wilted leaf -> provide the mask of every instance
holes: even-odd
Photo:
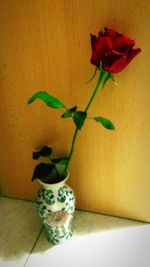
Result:
[[[60,177],[58,172],[54,164],[53,164],[42,163],[38,164],[35,168],[32,179],[33,182],[36,179],[40,179],[42,182],[47,183],[55,183],[60,181]]]
[[[37,159],[41,156],[46,157],[50,155],[51,155],[52,152],[52,148],[48,147],[49,146],[44,146],[41,150],[34,152],[33,153],[33,159]]]

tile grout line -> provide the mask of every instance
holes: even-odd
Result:
[[[27,258],[23,266],[24,267],[26,266],[26,264],[28,261],[30,257],[30,256],[32,253],[36,245],[43,230],[44,226],[43,225],[34,243],[32,248],[31,249]]]

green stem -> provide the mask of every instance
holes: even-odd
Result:
[[[85,112],[87,112],[92,102],[96,95],[99,88],[100,87],[102,89],[105,82],[106,77],[107,79],[108,72],[102,71],[101,72],[99,78],[99,79],[93,93],[91,98],[85,109]]]
[[[84,112],[88,113],[87,112],[90,106],[98,91],[99,87],[101,88],[99,89],[102,89],[109,74],[109,73],[102,70],[100,74],[99,78],[93,93],[90,99],[90,100],[87,105]],[[76,139],[79,129],[76,127],[73,138],[71,148],[69,155],[68,161],[66,165],[62,175],[65,176],[67,170],[69,166],[72,156],[72,155],[74,151],[74,147]]]
[[[66,165],[62,175],[65,176],[66,174],[66,172],[70,163],[72,156],[72,155],[74,151],[74,146],[76,138],[78,131],[79,131],[77,127],[76,126],[76,130],[75,130],[73,138],[70,152],[67,164]]]

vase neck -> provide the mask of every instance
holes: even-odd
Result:
[[[65,185],[65,184],[69,177],[69,173],[62,181],[55,183],[52,184],[44,183],[43,182],[39,180],[39,183],[46,189],[52,189],[53,190]]]

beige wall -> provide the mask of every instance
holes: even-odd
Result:
[[[68,153],[74,130],[74,126],[71,120],[64,120],[60,118],[61,111],[48,109],[42,102],[38,101],[28,107],[26,103],[29,97],[36,91],[45,90],[59,98],[69,107],[77,104],[79,108],[83,109],[88,101],[96,81],[86,83],[95,68],[90,64],[91,50],[89,33],[96,33],[105,26],[113,28],[133,38],[143,51],[137,57],[126,69],[115,77],[119,83],[118,87],[114,87],[110,81],[106,87],[98,96],[90,110],[90,115],[100,115],[108,118],[113,121],[116,126],[117,130],[113,132],[108,131],[91,121],[87,121],[83,129],[79,134],[75,153],[70,169],[70,178],[69,183],[74,189],[77,199],[77,207],[84,209],[126,217],[150,221],[150,169],[149,165],[150,155],[150,98],[149,47],[150,39],[149,30],[150,4],[149,0],[145,1],[133,0],[129,1],[109,0],[35,0],[0,0],[0,7],[0,112],[0,123],[1,127],[0,136],[0,162],[1,194],[19,198],[34,199],[39,185],[31,182],[31,178],[35,162],[32,161],[32,152],[43,145],[48,144],[54,148],[57,156]]]

